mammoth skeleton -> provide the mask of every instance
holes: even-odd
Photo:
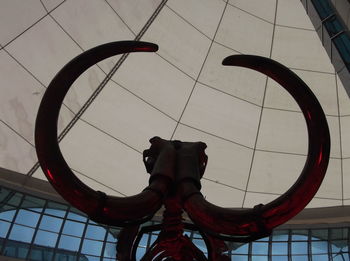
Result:
[[[330,139],[328,127],[324,113],[317,99],[308,87],[299,77],[286,67],[270,59],[251,55],[234,55],[223,59],[223,65],[246,67],[262,73],[272,78],[287,90],[298,104],[305,118],[308,134],[308,153],[304,167],[299,177],[292,187],[282,195],[268,204],[260,204],[251,209],[235,210],[216,206],[206,201],[200,191],[200,181],[206,167],[207,157],[204,152],[206,145],[201,142],[166,141],[158,137],[151,138],[151,148],[144,152],[144,160],[147,170],[150,174],[149,185],[139,194],[128,197],[107,196],[104,192],[94,190],[83,183],[71,171],[60,150],[57,139],[57,124],[60,108],[67,92],[75,80],[90,67],[106,58],[120,54],[134,52],[155,52],[159,47],[152,43],[132,41],[122,41],[109,43],[90,49],[69,62],[55,77],[50,84],[42,100],[37,117],[35,133],[36,150],[40,164],[48,180],[61,196],[75,207],[88,215],[92,220],[104,224],[124,227],[119,236],[118,253],[118,260],[134,260],[136,248],[141,234],[152,229],[162,230],[158,238],[142,260],[207,260],[205,256],[183,235],[183,228],[198,230],[202,235],[208,247],[208,260],[227,260],[224,254],[225,246],[222,240],[245,242],[260,238],[269,234],[276,227],[291,219],[307,205],[316,193],[322,182],[328,165],[330,149]],[[138,225],[151,219],[163,204],[165,206],[164,223],[148,229],[144,227],[140,230]],[[183,223],[181,217],[183,209],[194,223]]]

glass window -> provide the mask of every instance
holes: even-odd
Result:
[[[81,256],[79,259],[79,261],[88,261],[86,260],[91,261],[100,261],[100,257],[85,255],[86,256]]]
[[[248,261],[248,256],[244,255],[232,255],[232,256],[231,260],[234,261]]]
[[[117,238],[115,237],[110,233],[108,233],[107,238],[107,242],[117,242]]]
[[[24,259],[27,257],[28,252],[29,248],[29,244],[20,243],[20,242],[7,241],[5,246],[3,254],[6,256],[14,257]]]
[[[80,237],[82,236],[85,224],[80,223],[78,222],[66,220],[65,225],[64,223],[63,233],[69,235],[78,236],[76,237]]]
[[[295,256],[293,254],[292,259],[292,261],[308,261],[309,260],[307,255]]]
[[[64,205],[57,203],[49,201],[46,208],[44,212],[48,214],[60,217],[64,217],[66,213],[66,211],[68,207]]]
[[[32,227],[36,227],[37,224],[40,216],[40,214],[30,211],[22,209],[20,209],[18,213],[16,218],[15,223]]]
[[[144,256],[146,252],[146,248],[140,247],[138,247],[136,253],[136,259],[139,260]]]
[[[254,256],[253,254],[252,259],[252,261],[268,261],[268,257],[266,256]]]
[[[308,247],[307,242],[292,242],[291,245],[292,255],[297,254],[307,254],[308,252]]]
[[[85,237],[87,238],[99,240],[104,240],[106,232],[106,229],[104,227],[92,225],[88,225],[86,232],[86,236]]]
[[[327,240],[328,238],[328,229],[313,229],[315,230],[311,230],[312,240]]]
[[[67,218],[72,220],[84,222],[84,224],[87,220],[87,218],[86,217],[81,215],[81,214],[74,213],[71,211],[70,211],[67,216]]]
[[[245,244],[241,246],[233,250],[232,249],[232,253],[237,254],[247,254],[248,252],[248,248],[249,244]]]
[[[58,246],[61,250],[62,249],[73,251],[78,251],[81,239],[76,237],[69,236],[63,235],[61,235],[60,241]]]
[[[286,242],[272,242],[272,255],[284,255],[288,253],[288,243]]]
[[[139,243],[139,246],[146,247],[147,245],[148,238],[148,234],[143,234],[141,239]]]
[[[83,243],[82,249],[82,253],[85,254],[93,255],[97,256],[101,256],[102,246],[103,246],[103,242],[92,240],[85,239]]]
[[[45,200],[34,197],[27,195],[26,195],[21,205],[21,208],[27,208],[34,209],[39,212],[41,212],[45,204]]]
[[[193,242],[197,247],[199,249],[203,252],[207,252],[207,248],[205,243],[204,240],[200,239],[193,239]]]
[[[9,238],[12,240],[19,241],[23,242],[30,243],[33,237],[34,231],[34,229],[33,228],[25,227],[20,225],[16,225],[16,223],[12,228]]]
[[[252,254],[265,255],[269,254],[268,253],[268,243],[258,242],[253,242],[252,245]]]
[[[327,254],[323,254],[325,255],[312,255],[312,260],[315,261],[328,261],[330,260]]]
[[[337,253],[341,251],[344,252],[348,252],[348,244],[347,240],[334,240],[336,241],[331,241],[331,249],[333,253]]]
[[[106,243],[105,247],[104,254],[105,257],[114,258],[116,257],[116,244],[110,243]]]
[[[328,253],[328,242],[326,241],[313,241],[311,244],[311,250],[312,254],[319,254]]]
[[[11,191],[5,188],[1,187],[0,188],[0,203],[5,203],[5,200],[7,203],[7,200],[6,200],[8,196],[11,192]]]
[[[8,230],[10,226],[10,223],[5,221],[1,221],[0,219],[0,238],[5,238],[7,234]]]
[[[288,230],[275,230],[274,232],[273,230],[272,240],[275,241],[288,241]]]
[[[348,228],[338,228],[340,229],[336,228],[338,229],[331,229],[330,234],[330,239],[335,240],[343,239],[347,239],[348,237]]]
[[[4,203],[6,203],[16,207],[20,205],[23,195],[23,194],[16,192],[17,193],[12,192],[11,191],[7,197],[7,202]],[[6,202],[6,199],[5,200]]]
[[[53,250],[41,247],[33,246],[29,255],[29,259],[35,261],[51,261],[53,257]]]
[[[51,247],[55,247],[58,236],[58,234],[50,232],[39,230],[38,229],[34,243],[38,245]]]
[[[288,261],[288,256],[272,256],[272,261]]]
[[[0,219],[5,220],[12,222],[14,216],[16,211],[14,210],[6,210],[8,211],[4,211],[0,213]]]
[[[45,215],[43,215],[40,223],[39,228],[50,231],[55,232],[59,232],[62,225],[63,220],[58,218],[53,217]]]
[[[292,230],[292,238],[293,242],[295,240],[308,240],[308,230]]]

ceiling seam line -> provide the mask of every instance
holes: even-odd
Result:
[[[148,105],[152,107],[166,116],[171,119],[175,121],[177,120],[173,118],[169,115],[156,107],[139,96],[135,93],[129,90],[125,87],[120,84],[111,78],[110,79],[110,80],[118,85],[122,88]],[[61,29],[84,53],[85,49],[71,36],[59,22],[50,14],[50,16]],[[99,64],[96,64],[97,67],[106,75],[108,75]],[[73,112],[74,114],[76,113],[74,112]],[[87,121],[86,119],[85,121]]]
[[[287,65],[287,69],[288,68],[291,70],[303,71],[307,72],[318,73],[323,74],[327,74],[331,76],[332,75],[333,77],[334,73],[335,72],[331,72],[319,71],[313,70],[300,68],[288,67]]]
[[[133,35],[136,36],[136,34],[122,18],[118,13],[110,4],[107,0],[104,1],[107,3],[107,4],[113,11],[116,15],[124,24]]]
[[[11,130],[11,132],[15,133],[18,136],[22,139],[32,147],[35,147],[32,143],[23,136],[13,128],[7,123],[4,120],[0,119],[0,122],[4,124],[7,128]]]
[[[49,15],[49,13],[53,12],[56,9],[60,6],[65,2],[67,1],[65,0],[63,1],[49,12],[48,12],[27,28],[19,34],[17,35],[8,42],[7,43],[3,45],[3,49],[9,45],[14,41],[24,34],[25,33],[32,28],[41,21]],[[44,8],[46,10],[47,10],[45,6]]]
[[[178,13],[168,5],[165,6],[170,10],[177,16],[185,22],[192,27],[197,31],[204,36],[209,40],[211,41],[214,40],[207,35],[194,25]]]
[[[230,3],[227,4],[230,5],[232,7],[245,13],[262,21],[263,21],[272,25],[273,25],[275,24],[263,18],[256,15],[245,10],[234,5]]]
[[[254,161],[260,130],[262,119],[264,108],[265,101],[267,89],[268,79],[266,75],[265,85],[263,94],[262,105],[259,118],[254,146],[251,162],[247,179],[245,191],[241,206],[243,209],[245,202],[248,188],[252,171],[253,167]],[[272,57],[273,47],[275,34],[276,24],[277,14],[278,4],[278,0],[276,0],[275,5],[275,11],[273,27],[271,42],[269,57],[270,58]]]
[[[340,168],[341,172],[341,185],[342,205],[344,205],[344,193],[345,195],[344,186],[344,179],[343,160],[343,152],[342,139],[341,122],[340,111],[339,92],[337,77],[337,75],[335,71],[334,76],[336,90],[337,104],[338,114],[338,118],[339,136],[340,156],[341,158]]]
[[[187,100],[185,105],[179,118],[172,134],[170,138],[170,139],[174,139],[173,138],[181,120],[188,105],[193,93],[198,81],[205,64],[210,52],[215,38],[220,26],[224,16],[228,3],[226,3],[223,9],[223,11],[219,21],[218,25],[214,34],[213,39],[210,44],[208,48],[208,50],[202,64],[199,72],[196,78],[195,82]]]
[[[160,109],[158,108],[154,105],[144,99],[140,96],[139,96],[135,93],[131,91],[124,86],[113,79],[110,80],[113,82],[121,88],[127,92],[131,94],[152,108],[165,116],[170,119],[176,122],[177,122],[177,120]]]
[[[142,152],[123,141],[103,130],[91,123],[82,118],[79,119],[86,124],[87,124],[92,127],[106,135],[115,140],[129,148],[140,154],[142,154]]]
[[[282,27],[287,28],[300,30],[312,32],[316,32],[316,31],[315,29],[311,29],[298,27],[291,26],[280,24],[276,24],[277,27]]]
[[[15,57],[5,48],[2,49],[6,52],[7,56],[8,55],[25,71],[40,85],[46,90],[47,88],[47,86],[43,83],[27,68]],[[64,103],[63,102],[63,106],[73,114],[75,114],[75,112]]]
[[[63,130],[60,134],[58,138],[59,143],[69,131],[75,124],[81,116],[87,109],[106,85],[128,56],[128,53],[121,56],[117,62],[103,80],[89,98],[73,118]],[[139,41],[144,34],[158,15],[161,10],[164,6],[168,0],[163,0],[158,6],[139,33],[135,38],[135,41]],[[31,168],[27,174],[27,176],[32,176],[34,172],[38,169],[40,165],[37,161],[32,168]]]
[[[197,131],[213,137],[238,146],[246,149],[253,150],[255,149],[254,148],[234,141],[218,135],[214,134],[198,128],[194,126],[192,126],[182,122],[179,123],[179,124]],[[289,155],[300,156],[305,157],[308,155],[306,154],[298,153],[294,152],[278,151],[271,150],[265,149],[257,148],[254,150],[258,151],[262,152],[278,154]],[[338,157],[330,156],[330,159],[334,159],[339,160],[342,158]],[[350,157],[345,157],[342,159],[350,159]]]
[[[116,192],[123,196],[127,196],[126,194],[122,193],[117,190],[113,189],[115,188],[110,187],[99,181],[85,174],[80,171],[77,170],[73,168],[70,169],[85,177],[101,185],[114,191],[115,192]]]
[[[239,54],[243,54],[243,52],[241,52],[229,46],[227,46],[227,45],[215,40],[214,39],[214,43],[215,43],[223,47],[235,52]]]
[[[210,182],[218,184],[223,186],[228,187],[232,189],[237,190],[243,192],[244,192],[244,190],[237,187],[234,187],[234,186],[223,183],[217,180],[213,180],[208,178],[202,177],[202,179]]]

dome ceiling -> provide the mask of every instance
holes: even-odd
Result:
[[[271,58],[287,66],[308,84],[319,100],[327,116],[332,142],[330,164],[323,184],[309,207],[349,205],[350,199],[350,169],[350,101],[300,1],[296,0],[228,0],[130,0],[126,1],[116,0],[3,0],[0,5],[0,102],[0,166],[35,178],[46,179],[37,164],[33,137],[36,112],[46,88],[56,73],[70,60],[84,51],[107,42],[132,39],[153,42],[159,45],[158,53],[138,53],[110,58],[92,67],[77,80],[65,100],[59,120],[59,135],[63,154],[77,176],[92,188],[120,196],[136,194],[148,184],[148,178],[142,160],[142,151],[150,146],[148,141],[152,136],[187,141],[202,141],[207,143],[208,165],[202,181],[202,191],[209,202],[228,207],[251,207],[259,203],[267,203],[288,189],[298,177],[306,159],[307,147],[306,125],[298,106],[282,87],[272,80],[252,70],[235,67],[225,67],[220,64],[225,57],[234,54],[254,54]]]

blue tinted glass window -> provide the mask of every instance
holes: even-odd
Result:
[[[292,238],[293,242],[295,240],[308,240],[308,230],[293,230],[292,233]]]
[[[80,243],[81,239],[79,238],[74,237],[70,236],[62,235],[60,239],[60,241],[58,246],[60,249],[64,249],[72,251],[77,251],[79,248]]]
[[[22,259],[25,259],[28,253],[29,248],[29,244],[24,244],[19,242],[7,241],[6,245],[5,246],[3,254],[6,256],[14,257]]]
[[[116,242],[117,240],[117,235],[119,234],[119,230],[109,229],[109,232],[107,236],[107,241],[110,242]]]
[[[40,212],[41,212],[43,207],[44,207],[45,203],[45,201],[41,199],[34,197],[26,195],[21,205],[21,208],[26,208],[35,209],[35,211]]]
[[[5,221],[1,221],[0,219],[0,236],[1,238],[5,238],[7,234],[8,230],[10,226],[10,223]]]
[[[85,237],[87,238],[99,240],[104,240],[106,232],[106,229],[100,226],[90,225],[89,224],[86,231],[86,235]]]
[[[240,255],[233,255],[231,260],[234,261],[248,261],[248,256]]]
[[[65,215],[65,211],[64,211],[57,209],[45,209],[44,213],[45,212],[47,214],[54,216],[60,217],[64,217]]]
[[[12,222],[13,218],[15,214],[15,210],[7,210],[9,211],[4,211],[0,213],[0,219],[5,220]]]
[[[20,241],[23,242],[30,243],[33,237],[34,231],[34,229],[15,224],[12,228],[9,238],[12,240]]]
[[[267,255],[268,251],[268,243],[257,242],[253,242],[252,245],[252,254]]]
[[[337,253],[341,251],[344,252],[348,252],[348,244],[347,240],[333,240],[335,241],[331,241],[331,248],[332,252],[337,252]]]
[[[104,256],[106,257],[115,258],[116,256],[116,244],[110,243],[106,243],[104,252]]]
[[[8,196],[11,192],[11,191],[5,188],[1,187],[0,188],[0,203],[4,203],[8,197]]]
[[[30,211],[22,209],[20,209],[18,213],[16,218],[15,223],[28,226],[35,227],[36,227],[38,221],[40,216],[40,214]]]
[[[288,241],[288,231],[286,230],[277,230],[273,232],[272,239],[274,241]]]
[[[307,254],[307,248],[308,250],[307,242],[292,242],[291,245],[292,254],[294,255],[295,254]]]
[[[288,261],[288,256],[272,256],[272,261]]]
[[[7,202],[9,204],[13,206],[19,206],[23,196],[23,194],[16,192],[18,193],[11,192],[8,196],[9,198]]]
[[[328,256],[329,255],[312,255],[312,260],[323,261],[328,261],[330,260]]]
[[[79,237],[81,237],[84,229],[85,224],[83,224],[78,222],[72,221],[67,220],[64,225],[63,232],[64,234],[71,235]]]
[[[56,242],[58,237],[58,234],[50,232],[39,230],[38,229],[34,243],[38,245],[51,247],[55,247]]]
[[[284,255],[288,253],[288,243],[286,242],[272,242],[272,254],[275,255]]]
[[[68,219],[76,220],[77,221],[86,222],[87,220],[87,218],[79,214],[71,212],[69,212],[67,216]]]
[[[292,261],[309,261],[309,260],[307,255],[304,255],[300,256],[292,256]]]
[[[197,247],[198,248],[203,252],[207,252],[207,248],[205,243],[204,240],[200,239],[194,239],[193,242]]]
[[[85,254],[84,259],[80,258],[79,261],[87,261],[85,260],[92,261],[100,261],[100,257],[86,255]],[[88,259],[85,259],[86,258]]]
[[[241,246],[236,249],[233,250],[232,253],[237,254],[247,254],[248,252],[248,247],[249,245],[247,244],[245,244]]]
[[[48,214],[54,215],[60,217],[64,217],[66,213],[67,207],[68,206],[63,205],[58,203],[52,202],[49,201],[46,208],[44,212]]]
[[[268,261],[268,257],[266,256],[254,256],[253,254],[252,259],[252,261]]]
[[[101,254],[103,243],[99,241],[97,241],[85,239],[83,243],[82,249],[82,253],[85,254],[100,256]]]
[[[136,259],[139,260],[143,257],[146,251],[146,248],[140,247],[138,247],[136,253]]]
[[[63,221],[62,219],[49,216],[45,215],[43,215],[43,216],[40,223],[39,228],[41,228],[41,229],[55,232],[59,232],[60,229]]]
[[[314,254],[319,254],[328,253],[328,242],[326,241],[315,241],[311,243],[311,252]]]

